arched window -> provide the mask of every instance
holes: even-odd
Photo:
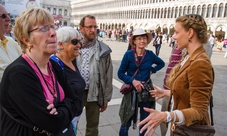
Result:
[[[185,5],[183,12],[183,15],[187,14],[187,9]]]
[[[213,7],[212,18],[216,17],[217,9],[217,5],[216,3]]]
[[[154,11],[154,9],[152,9],[151,14],[151,18],[155,18],[153,17]]]
[[[175,10],[175,18],[179,17],[177,16],[178,14],[178,7],[176,7]]]
[[[191,6],[188,6],[188,10],[187,14],[191,14]]]
[[[56,15],[56,8],[53,8],[53,15]]]
[[[161,14],[160,18],[163,18],[163,7],[161,10]]]
[[[157,13],[157,9],[155,9],[154,18],[156,18]]]
[[[170,18],[171,11],[169,6],[168,10],[168,14],[167,18]]]
[[[222,17],[223,9],[223,4],[222,2],[219,6],[218,17]]]
[[[206,18],[209,18],[210,16],[211,8],[211,4],[209,4],[207,8],[207,11]]]
[[[192,14],[196,14],[196,6],[193,6],[192,9]]]
[[[206,7],[206,5],[203,5],[202,7],[202,11],[201,16],[204,17],[205,17]]]
[[[171,18],[175,17],[173,16],[174,14],[174,7],[172,7],[171,14]]]
[[[164,13],[164,18],[166,18],[167,12],[167,8],[165,8]]]
[[[182,7],[180,7],[179,10],[179,16],[183,15],[182,14]]]
[[[160,18],[160,8],[158,8],[157,18]]]
[[[67,9],[65,9],[64,12],[64,16],[67,16],[68,12],[67,14]]]
[[[200,4],[197,8],[197,14],[199,14],[200,16],[201,11],[201,7]]]
[[[227,17],[227,4],[226,2],[225,7],[224,17]]]
[[[59,9],[59,14],[62,15],[62,9]]]

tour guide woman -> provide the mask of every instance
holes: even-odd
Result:
[[[214,80],[214,72],[210,60],[205,51],[203,44],[206,44],[208,40],[207,30],[207,26],[205,20],[200,15],[192,14],[181,16],[176,19],[175,32],[173,38],[177,41],[179,49],[187,48],[187,53],[181,63],[174,67],[171,72],[169,79],[167,81],[168,86],[172,90],[163,90],[157,86],[153,86],[157,89],[149,91],[151,94],[158,99],[168,95],[171,99],[171,106],[167,112],[160,112],[152,109],[144,108],[144,109],[151,114],[144,120],[138,124],[139,126],[148,123],[139,131],[142,132],[147,129],[146,136],[150,131],[152,136],[158,125],[162,122],[169,122],[168,129],[166,136],[172,135],[170,128],[174,128],[171,124],[174,126],[179,125],[186,125],[187,127],[193,125],[210,125],[209,113],[208,112],[208,107],[210,103],[211,91],[213,86]]]
[[[142,29],[139,28],[134,30],[133,34],[130,40],[130,45],[133,45],[135,48],[135,50],[130,50],[125,53],[118,71],[118,76],[124,83],[128,84],[132,84],[137,93],[138,97],[138,105],[140,108],[140,120],[141,120],[145,119],[148,115],[148,113],[144,111],[143,107],[146,107],[155,109],[155,99],[153,98],[149,95],[147,99],[149,100],[141,100],[141,94],[142,90],[145,90],[143,85],[146,81],[150,86],[152,83],[150,79],[150,74],[154,74],[155,73],[159,70],[164,67],[164,61],[157,56],[151,51],[150,50],[146,50],[145,47],[151,42],[152,38],[150,33],[147,33]],[[135,115],[137,114],[137,110],[135,110],[135,112],[131,110],[132,106],[131,97],[133,91],[130,92],[126,94],[124,94],[119,113],[121,120],[121,125],[120,129],[119,136],[128,136],[128,130],[131,125],[132,119],[134,122],[134,126],[135,124],[137,119]],[[137,70],[137,69],[139,65],[139,69],[137,73],[134,78],[133,76]],[[143,136],[143,134],[140,134],[140,136]]]
[[[0,88],[0,100],[2,107],[1,136],[45,136],[51,133],[56,136],[60,133],[64,133],[68,136],[75,136],[71,125],[71,121],[73,118],[81,113],[81,104],[77,97],[72,90],[60,66],[55,62],[49,59],[51,55],[56,53],[57,50],[56,35],[53,18],[50,13],[42,8],[31,8],[21,13],[17,18],[16,17],[14,30],[15,36],[21,47],[23,52],[22,56],[21,56],[9,65],[6,69],[3,76]]]

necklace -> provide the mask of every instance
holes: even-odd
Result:
[[[44,82],[50,93],[53,97],[54,99],[53,103],[54,103],[55,106],[57,103],[56,91],[58,87],[55,86],[57,86],[57,82],[55,85],[53,77],[52,75],[53,75],[49,66],[49,64],[47,64],[48,68],[48,72],[49,72],[54,88],[53,86],[53,90],[52,92],[48,84],[47,83],[47,82],[44,77],[43,74],[38,66],[33,60],[31,57],[26,54],[25,54],[35,65],[39,72]]]

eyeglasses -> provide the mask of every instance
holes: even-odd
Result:
[[[81,45],[83,44],[77,39],[72,39],[71,42],[73,45],[77,45],[79,43]]]
[[[136,40],[140,41],[145,40],[147,40],[147,37],[142,37],[144,38],[137,38]]]
[[[97,29],[99,27],[97,26],[82,26],[88,29],[93,29],[91,28]]]
[[[37,30],[41,32],[45,32],[49,31],[50,27],[51,28],[55,30],[57,29],[57,26],[55,25],[43,25],[45,26],[41,26],[37,28],[33,29],[27,32],[30,33],[36,30]]]
[[[2,19],[6,19],[8,15],[10,18],[10,13],[6,13],[8,14],[0,14],[0,16]]]

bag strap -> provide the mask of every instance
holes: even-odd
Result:
[[[214,125],[213,118],[213,109],[212,111],[213,105],[213,96],[211,94],[210,103],[210,111],[211,123],[212,127]]]
[[[47,136],[51,135],[50,134],[48,131],[44,130],[41,129],[35,126],[34,126],[27,122],[23,120],[20,120],[15,118],[3,107],[2,106],[3,111],[12,119],[20,124],[21,124],[27,127],[32,129],[33,131],[38,132],[41,134],[42,134],[42,133],[47,135]]]
[[[134,55],[134,59],[136,63],[137,69],[136,71],[132,77],[134,78],[138,72],[139,70],[139,68],[142,63],[144,59],[146,54],[146,49],[141,60],[139,64],[138,60],[137,56],[138,57],[134,49],[134,51],[133,51]]]

